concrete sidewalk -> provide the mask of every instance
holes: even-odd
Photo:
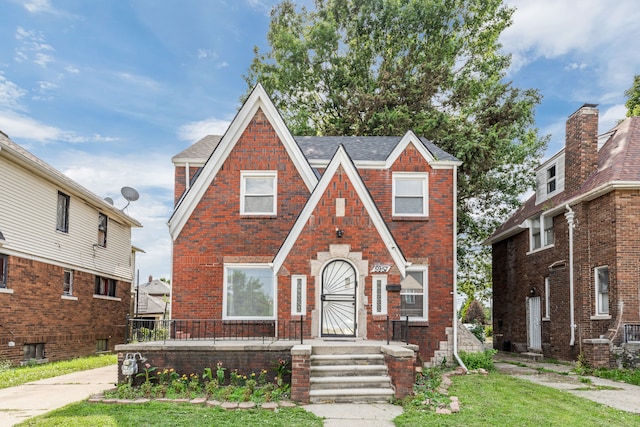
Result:
[[[403,413],[402,406],[380,403],[360,403],[356,404],[342,403],[335,404],[311,404],[302,406],[302,408],[320,417],[325,418],[323,425],[326,427],[392,427],[395,425],[392,420]]]
[[[33,382],[18,386],[0,389],[0,427],[9,427],[33,417],[88,398],[92,395],[114,387],[117,380],[117,365],[100,368],[63,375]]]

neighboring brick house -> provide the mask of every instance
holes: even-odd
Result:
[[[160,320],[169,318],[170,310],[171,286],[170,284],[158,279],[154,279],[150,275],[147,283],[140,284],[136,287],[135,294],[134,308],[133,312],[136,319],[152,321]]]
[[[581,352],[593,366],[608,366],[617,360],[622,364],[632,364],[638,361],[633,354],[640,340],[640,305],[640,117],[629,117],[607,133],[598,136],[598,111],[594,105],[586,104],[569,117],[566,126],[566,147],[537,168],[537,191],[489,239],[493,252],[494,344],[496,349],[540,353],[547,357],[575,361]]]
[[[403,137],[293,137],[260,84],[252,92],[223,136],[207,136],[172,159],[175,166],[175,210],[168,223],[173,243],[172,318],[273,321],[283,324],[303,317],[306,338],[348,338],[385,340],[390,329],[409,317],[409,339],[420,346],[420,355],[426,363],[452,358],[447,341],[454,332],[454,310],[456,235],[456,174],[460,161],[409,130]]]
[[[114,350],[115,345],[124,342],[126,319],[129,309],[135,255],[131,245],[131,228],[141,226],[138,222],[67,177],[33,155],[0,132],[0,359],[7,359],[15,363],[66,359]]]

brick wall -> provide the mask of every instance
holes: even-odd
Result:
[[[23,359],[23,344],[45,343],[45,356],[50,361],[61,360],[96,354],[96,339],[107,339],[111,352],[115,345],[123,343],[126,320],[130,302],[130,284],[125,282],[116,282],[116,295],[121,301],[94,298],[95,275],[78,271],[74,272],[73,296],[78,300],[62,299],[63,268],[56,266],[14,256],[8,256],[8,288],[13,290],[12,294],[0,293],[0,323],[5,327],[0,329],[0,359],[8,359],[15,363],[20,363]],[[15,342],[15,347],[8,347],[9,340]],[[7,330],[13,333],[13,338]]]
[[[566,135],[565,162],[566,166],[565,177],[565,191],[571,194],[575,193],[586,180],[589,176],[597,171],[597,164],[598,156],[597,151],[598,129],[598,110],[593,106],[585,105],[568,118],[566,125]]]
[[[396,398],[401,399],[412,394],[415,381],[416,355],[412,350],[390,346],[383,346],[382,349],[389,374],[392,379],[392,383],[394,388]]]

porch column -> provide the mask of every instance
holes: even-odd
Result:
[[[291,350],[292,361],[291,374],[291,396],[292,400],[302,403],[309,403],[310,381],[310,358],[312,350],[312,346],[308,345],[296,345]]]

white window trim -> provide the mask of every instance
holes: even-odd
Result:
[[[594,268],[595,307],[595,318],[610,318],[610,297],[608,303],[608,312],[600,312],[600,297],[598,275],[598,271],[603,269],[607,269],[609,273],[609,290],[607,295],[610,295],[611,283],[610,271],[608,265],[603,265]]]
[[[393,216],[402,217],[429,217],[429,207],[428,200],[429,196],[428,187],[428,173],[395,172],[392,176],[392,208]],[[422,180],[423,188],[422,187],[423,203],[422,209],[424,213],[420,214],[402,213],[396,213],[396,182],[404,180],[415,180],[417,179]]]
[[[387,283],[387,275],[372,275],[372,314],[377,315],[382,315],[387,314],[388,310],[387,305],[387,293],[386,289]],[[377,282],[379,279],[381,282],[381,310],[377,311],[377,301],[378,299]]]
[[[423,275],[423,317],[413,317],[409,316],[409,321],[428,321],[429,314],[428,310],[429,306],[429,300],[428,295],[429,287],[428,276],[429,278],[428,270],[428,266],[412,266],[405,271],[409,272],[422,271]],[[401,289],[400,293],[401,299],[404,295]],[[401,317],[404,318],[404,316]]]
[[[277,294],[278,292],[277,277],[273,270],[273,265],[265,263],[254,264],[250,263],[224,263],[223,284],[222,316],[222,320],[277,320],[277,303],[278,299]],[[273,316],[227,316],[227,295],[228,273],[228,268],[261,269],[270,269],[272,270],[274,293],[273,312]]]
[[[306,301],[307,275],[291,275],[291,315],[306,315]],[[296,308],[298,296],[297,287],[297,282],[299,278],[302,281],[301,286],[301,310],[297,312]]]
[[[555,242],[550,244],[547,243],[544,225],[544,221],[547,215],[541,214],[539,216],[533,217],[527,220],[528,227],[529,233],[529,250],[528,254],[534,253],[543,250],[551,248],[555,246]],[[538,248],[534,248],[533,245],[534,241],[533,236],[533,222],[538,218],[540,226],[540,232],[541,246]]]
[[[277,193],[278,195],[277,186],[277,171],[241,171],[240,188],[240,214],[249,216],[253,215],[262,216],[260,215],[269,216],[277,215]],[[245,212],[245,178],[257,178],[259,177],[266,178],[273,178],[273,207],[272,211],[266,212]]]
[[[545,190],[544,192],[547,198],[551,197],[558,192],[558,174],[559,170],[558,166],[557,161],[545,167]],[[555,181],[555,189],[549,193],[548,186],[551,181]],[[554,177],[550,179],[548,175],[549,170],[555,167],[555,173]]]
[[[544,302],[544,306],[545,310],[544,315],[542,320],[550,320],[550,279],[549,277],[545,277],[544,288],[544,293],[545,297]]]

